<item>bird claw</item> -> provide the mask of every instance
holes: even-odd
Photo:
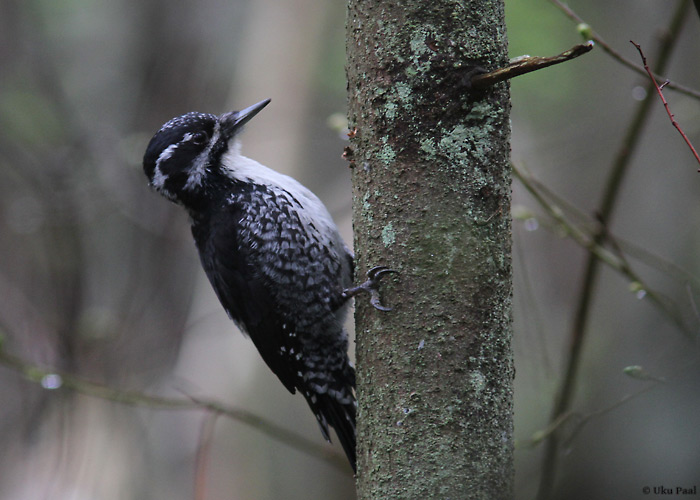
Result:
[[[394,273],[398,272],[385,266],[376,266],[366,271],[367,280],[361,284],[355,287],[347,289],[343,291],[343,298],[348,299],[357,295],[362,292],[370,294],[370,304],[378,310],[386,312],[391,311],[391,307],[382,306],[379,291],[380,279],[385,274]]]

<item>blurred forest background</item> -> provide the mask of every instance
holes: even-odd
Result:
[[[60,0],[0,0],[0,331],[2,349],[33,364],[66,372],[116,388],[178,398],[208,398],[258,414],[322,444],[317,426],[302,397],[290,395],[260,360],[253,346],[231,325],[200,269],[185,212],[149,191],[140,163],[147,141],[165,120],[191,110],[221,113],[271,97],[273,103],[248,125],[243,153],[297,178],[322,198],[351,243],[349,171],[342,157],[343,135],[329,123],[345,112],[344,2],[324,0],[199,2]],[[567,422],[557,490],[562,498],[642,498],[643,486],[689,487],[700,484],[700,373],[698,361],[698,238],[700,172],[658,100],[633,155],[610,228],[633,268],[647,283],[643,291],[626,277],[604,266],[595,289],[573,409],[580,416]],[[56,377],[42,377],[39,385],[0,365],[0,500],[193,499],[197,469],[210,499],[352,499],[355,493],[350,469],[287,446],[236,420],[219,416],[206,453],[206,467],[196,460],[208,414],[201,410],[166,410],[109,402],[62,388]],[[576,222],[590,228],[594,219],[580,219],[571,207],[590,215],[596,210],[607,175],[648,81],[613,60],[599,47],[580,59],[512,80],[513,162],[566,202],[557,204]],[[534,497],[543,451],[532,439],[546,427],[562,372],[586,255],[517,180],[514,184],[514,227],[517,479],[518,499]],[[572,0],[571,6],[618,51],[637,63],[639,59],[630,39],[642,44],[651,63],[677,1],[627,0]],[[551,3],[541,0],[506,1],[511,55],[554,55],[581,41],[573,22]],[[700,18],[690,9],[665,76],[700,90]],[[677,119],[696,146],[700,144],[700,101],[668,89],[664,90]],[[675,317],[663,312],[648,299],[654,291],[673,307]],[[643,380],[622,373],[627,366],[643,366]]]

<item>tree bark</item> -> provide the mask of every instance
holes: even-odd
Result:
[[[509,139],[509,95],[506,83],[481,91],[470,90],[469,76],[476,65],[491,70],[507,64],[507,44],[502,1],[490,0],[385,3],[374,0],[349,0],[347,23],[347,65],[351,146],[345,152],[353,170],[353,216],[358,280],[368,268],[382,263],[400,272],[382,280],[383,301],[395,309],[387,314],[373,309],[366,301],[358,300],[356,312],[359,416],[358,421],[358,495],[360,499],[415,498],[512,498],[513,462],[511,311],[512,283],[511,257]]]

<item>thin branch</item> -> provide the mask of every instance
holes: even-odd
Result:
[[[685,133],[675,119],[673,114],[670,110],[668,103],[665,98],[662,91],[662,87],[666,87],[668,85],[668,81],[664,82],[660,87],[647,63],[647,60],[642,50],[641,46],[633,41],[630,41],[637,49],[641,57],[644,68],[647,72],[664,106],[672,124],[679,132],[690,149],[696,160],[700,165],[700,157]]]
[[[589,238],[594,234],[603,230],[598,219],[594,219],[572,204],[552,191],[537,179],[514,164],[513,169],[516,176],[530,192],[535,191],[541,194],[534,199],[545,208],[549,207],[546,212],[553,210],[567,221],[570,226],[577,228]],[[623,253],[664,274],[693,290],[700,290],[700,279],[674,263],[662,258],[645,248],[622,239],[606,231],[606,238],[613,248],[615,254],[619,256]],[[697,329],[693,326],[692,333],[697,336]],[[700,321],[700,313],[694,316]]]
[[[524,56],[514,59],[505,67],[486,73],[477,74],[471,78],[471,84],[473,88],[484,88],[505,80],[524,74],[568,61],[578,57],[592,50],[594,46],[593,42],[577,45],[566,51],[556,56],[550,57],[528,56]]]
[[[563,380],[556,397],[550,418],[551,423],[555,421],[562,415],[568,412],[578,380],[578,374],[588,323],[592,299],[597,279],[600,261],[594,253],[590,251],[585,267],[577,304],[570,334],[570,341]],[[595,235],[594,242],[596,246],[602,245],[605,240],[607,227],[612,215],[619,191],[637,145],[651,108],[651,92],[654,88],[650,83],[647,87],[646,97],[639,105],[612,166],[605,186],[598,214],[602,229]],[[556,432],[547,438],[542,461],[542,469],[537,499],[544,500],[551,498],[558,462],[557,457],[560,445],[560,439]],[[678,5],[666,31],[668,34],[662,41],[657,62],[656,73],[664,72],[690,6],[689,0],[684,0]],[[557,0],[553,0],[559,7],[565,7]]]
[[[310,455],[323,460],[343,471],[348,471],[346,459],[329,446],[306,438],[248,411],[228,406],[214,400],[191,398],[172,398],[149,395],[136,391],[118,390],[105,385],[85,380],[60,371],[39,367],[5,351],[0,343],[0,364],[20,374],[25,378],[48,389],[69,389],[85,395],[130,406],[147,408],[155,410],[203,410],[225,416],[255,429],[275,440]]]
[[[560,227],[564,231],[565,235],[573,240],[611,268],[621,273],[626,274],[626,270],[624,264],[613,254],[603,246],[595,242],[592,236],[568,221],[559,207],[547,201],[535,187],[535,182],[526,174],[517,167],[513,165],[513,172],[515,176],[545,211]],[[634,278],[627,276],[636,280],[636,275]]]
[[[513,172],[515,177],[527,190],[535,200],[556,223],[558,229],[562,230],[565,236],[569,237],[597,259],[626,278],[639,289],[645,291],[647,299],[651,301],[655,306],[679,328],[688,333],[694,333],[685,325],[681,316],[677,311],[673,309],[672,304],[649,286],[639,274],[635,272],[627,261],[616,239],[606,232],[606,241],[612,245],[613,251],[609,250],[596,240],[595,234],[601,229],[594,229],[595,233],[587,231],[573,223],[565,216],[563,210],[557,205],[552,203],[543,196],[537,182],[527,174],[513,164]]]
[[[617,61],[641,75],[645,75],[645,69],[629,59],[628,59],[614,49],[577,14],[567,5],[559,0],[551,0],[553,4],[559,8],[569,18],[586,28],[583,36],[587,39],[593,40],[599,46],[607,53]],[[700,100],[700,91],[669,80],[660,76],[658,71],[654,73],[657,80],[664,81],[668,81],[667,86],[679,92]]]
[[[632,394],[627,394],[611,405],[589,413],[582,415],[572,412],[561,415],[554,421],[549,423],[545,429],[539,430],[533,433],[531,438],[518,444],[521,448],[534,448],[556,432],[558,432],[573,420],[575,420],[575,425],[569,431],[565,444],[569,444],[580,432],[586,424],[615,410],[630,401],[656,388],[658,384],[652,384]]]

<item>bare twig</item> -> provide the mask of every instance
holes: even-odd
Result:
[[[560,205],[555,202],[551,202],[543,196],[542,190],[537,181],[513,164],[513,171],[514,175],[533,197],[536,201],[555,222],[558,229],[563,231],[565,235],[584,248],[598,260],[625,277],[646,293],[646,298],[650,301],[681,330],[690,332],[689,327],[685,325],[679,312],[673,308],[671,303],[650,287],[639,274],[634,271],[624,255],[617,240],[606,231],[606,240],[612,245],[612,251],[604,247],[601,242],[596,241],[596,234],[601,231],[600,225],[588,230],[570,221],[565,215]],[[684,277],[689,280],[688,276]]]
[[[591,29],[587,29],[584,35],[587,39],[591,39],[613,58],[625,66],[635,71],[641,75],[645,75],[645,69],[631,60],[625,57],[609,45],[601,36]],[[655,77],[661,81],[668,81],[667,86],[679,92],[700,100],[700,91],[666,79],[661,76],[656,72]],[[559,8],[567,17],[580,24],[589,27],[587,23],[566,4],[559,0],[551,0],[553,4]]]
[[[187,398],[172,398],[148,395],[137,391],[127,391],[115,389],[105,385],[85,380],[60,371],[39,367],[5,351],[0,343],[0,364],[15,371],[27,379],[46,388],[59,389],[69,389],[82,394],[130,406],[149,408],[155,410],[203,410],[227,417],[260,431],[269,437],[312,456],[326,461],[340,470],[348,471],[347,463],[343,457],[332,448],[320,442],[312,441],[272,422],[248,411],[228,406],[214,400]]]
[[[599,259],[590,251],[586,263],[571,331],[564,376],[555,400],[549,422],[553,422],[568,412],[578,380],[579,367],[586,336],[590,309],[599,269]],[[610,170],[603,194],[603,198],[597,211],[602,228],[594,238],[594,242],[597,247],[604,243],[606,235],[605,228],[611,219],[618,193],[641,135],[642,128],[648,117],[651,106],[650,94],[653,89],[650,83],[647,89],[647,97],[640,102]],[[558,463],[557,456],[560,446],[560,437],[554,432],[547,439],[542,461],[542,470],[537,498],[543,500],[551,498]],[[657,62],[656,72],[660,73],[664,71],[687,14],[690,4],[689,0],[683,0],[677,7],[666,31],[668,35],[662,41]],[[558,0],[552,0],[555,4],[570,11]]]
[[[593,420],[613,411],[634,399],[649,392],[657,387],[657,383],[646,387],[632,394],[628,394],[624,396],[619,400],[611,405],[601,409],[582,415],[572,412],[568,412],[559,416],[555,421],[549,423],[546,428],[535,432],[530,439],[517,444],[524,448],[534,448],[554,433],[559,431],[573,420],[574,424],[567,434],[566,444],[568,444],[583,430],[584,426]]]
[[[642,50],[641,46],[633,41],[630,41],[638,51],[642,60],[644,68],[647,72],[664,106],[672,124],[679,132],[690,149],[696,160],[700,165],[700,157],[692,144],[674,117],[674,115],[670,110],[668,103],[663,95],[662,88],[668,86],[668,81],[666,81],[660,86],[649,67],[647,63],[647,60]]]
[[[577,45],[566,51],[556,56],[551,57],[523,56],[515,59],[510,62],[508,66],[487,73],[477,74],[471,78],[471,84],[473,88],[484,88],[495,84],[502,81],[550,66],[571,60],[592,50],[594,46],[593,42]]]

